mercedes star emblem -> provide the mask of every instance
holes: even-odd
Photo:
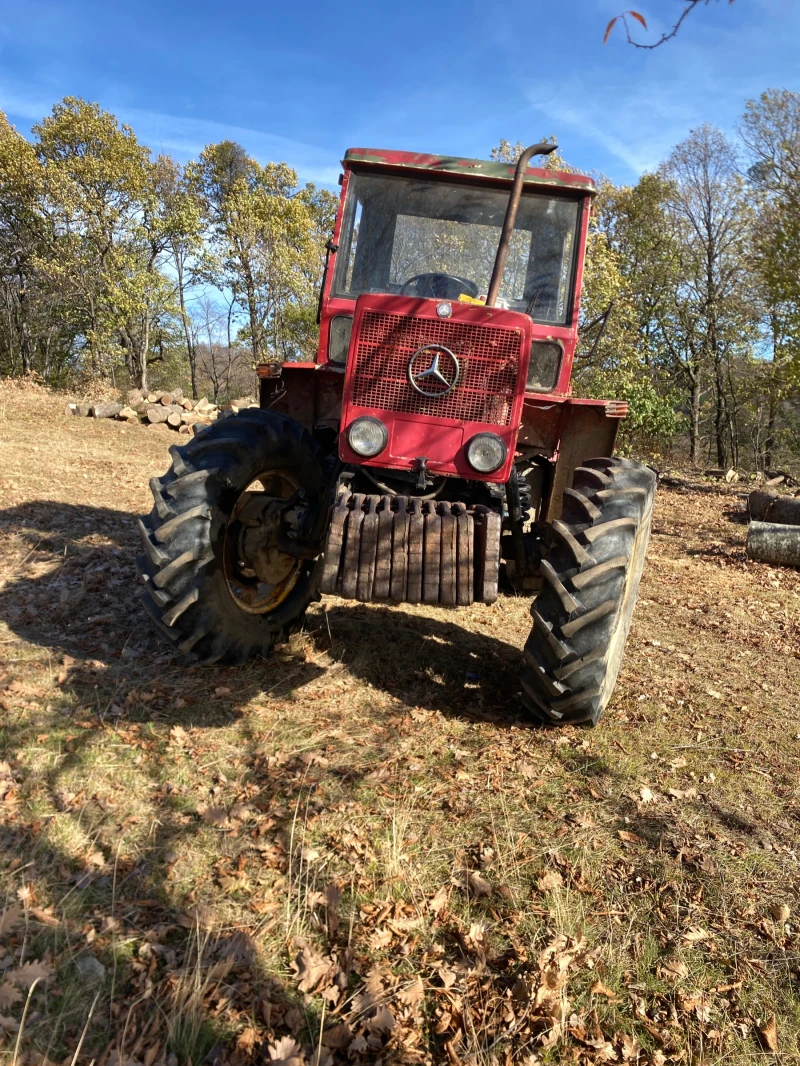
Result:
[[[460,376],[460,365],[454,353],[443,345],[430,344],[420,347],[412,356],[408,365],[408,379],[413,388],[424,397],[433,398],[442,397],[448,394],[455,388]],[[425,363],[425,357],[432,353],[432,359],[427,369],[416,369]]]

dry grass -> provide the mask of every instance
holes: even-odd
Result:
[[[86,1026],[78,1063],[247,1063],[266,1059],[298,1063],[751,1062],[774,1051],[781,1063],[798,1062],[800,947],[797,853],[800,848],[800,574],[748,562],[738,500],[732,493],[662,491],[641,599],[613,706],[597,731],[541,732],[521,719],[517,680],[529,604],[511,599],[461,612],[326,602],[309,615],[306,630],[269,660],[238,669],[190,669],[154,639],[137,602],[132,574],[136,514],[149,508],[148,478],[167,467],[171,432],[63,417],[63,402],[42,391],[2,388],[0,404],[0,892],[24,911],[0,936],[0,1054],[12,1062],[25,995],[26,962],[39,961],[46,976],[33,991],[17,1061],[70,1063]]]

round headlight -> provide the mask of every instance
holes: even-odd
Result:
[[[469,442],[466,452],[466,457],[471,467],[479,473],[489,474],[499,469],[505,461],[507,456],[507,449],[504,441],[494,434],[483,433],[477,435]]]
[[[386,427],[379,419],[365,415],[353,421],[347,431],[347,438],[350,448],[358,455],[365,458],[371,458],[382,452],[388,443],[388,432]]]

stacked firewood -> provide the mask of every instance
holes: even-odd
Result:
[[[779,487],[791,480],[782,474],[766,483],[764,487],[750,493],[748,502],[751,521],[748,528],[747,553],[751,558],[770,563],[800,567],[800,494],[790,495],[779,491]]]
[[[113,419],[133,424],[162,425],[183,434],[196,432],[195,427],[207,425],[219,418],[247,407],[257,405],[252,397],[243,397],[223,406],[209,402],[206,397],[196,400],[185,397],[180,389],[164,392],[151,392],[135,388],[127,393],[126,403],[106,402],[89,405],[76,403],[67,403],[65,410],[66,415]]]

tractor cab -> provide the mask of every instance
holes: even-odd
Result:
[[[515,165],[377,150],[351,149],[345,154],[340,206],[322,298],[319,363],[346,365],[355,303],[360,296],[386,295],[457,302],[467,307],[485,305],[507,211]],[[524,384],[532,391],[568,390],[571,361],[577,336],[580,283],[587,226],[594,186],[589,177],[527,167],[495,304],[500,309],[516,312],[530,318],[532,338],[538,343]]]

